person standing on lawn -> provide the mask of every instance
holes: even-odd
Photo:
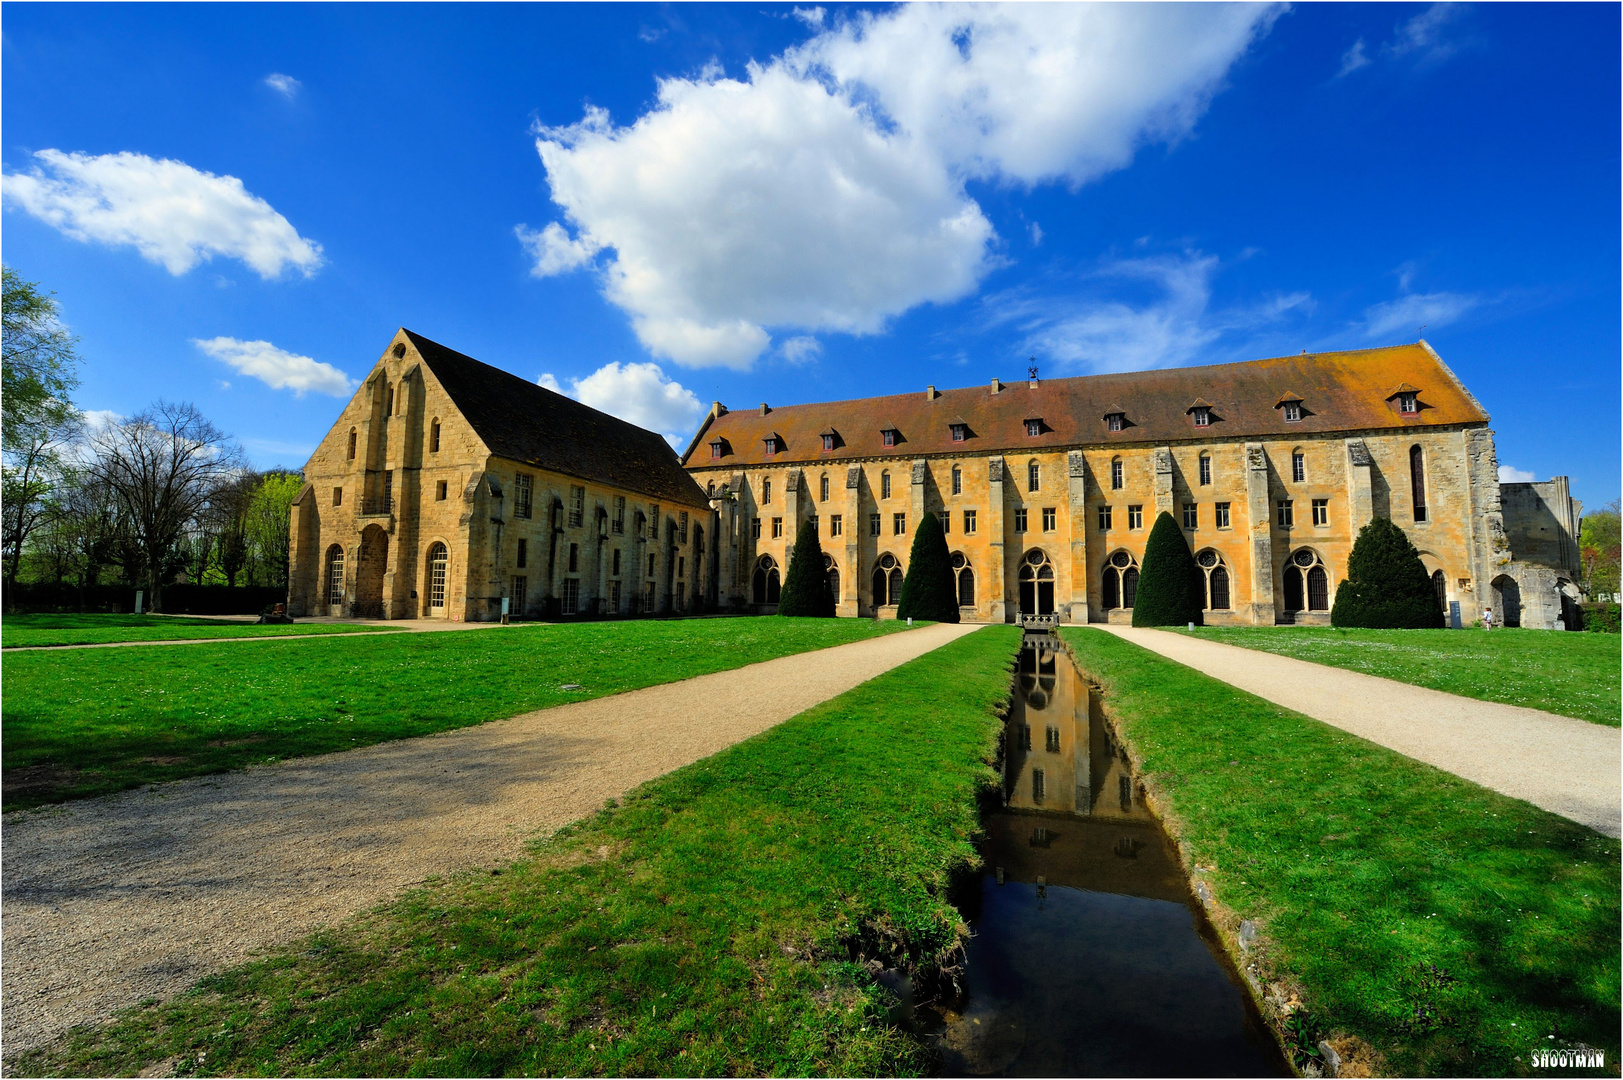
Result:
[[[1494,622],[1494,617],[1491,609],[1485,607],[1482,618],[1484,628],[1489,631],[1493,630]]]

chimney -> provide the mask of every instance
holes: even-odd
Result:
[[[926,400],[934,400],[938,395],[934,385],[928,385],[926,389]]]
[[[764,402],[760,404],[760,415],[764,416],[768,414],[770,410],[767,403]]]
[[[999,379],[993,378],[990,384],[990,392],[995,395],[1001,392],[1003,388],[1003,385]]]

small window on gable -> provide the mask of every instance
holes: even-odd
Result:
[[[1039,418],[1033,418],[1025,420],[1025,432],[1028,437],[1036,437],[1042,435],[1043,425],[1043,421]]]
[[[406,345],[402,342],[395,345],[393,349],[393,356],[398,359],[404,358],[406,351]]]
[[[393,417],[395,410],[395,390],[392,386],[387,388],[386,393],[386,400],[385,417]]]
[[[355,459],[357,452],[357,433],[356,429],[352,428],[349,433],[348,437],[347,458],[351,460]]]
[[[952,441],[957,442],[965,441],[967,434],[967,425],[962,423],[954,423],[950,425]]]
[[[434,418],[431,423],[430,434],[430,453],[439,453],[441,440],[441,425],[438,418]]]
[[[723,456],[723,443],[719,440],[710,442],[710,455],[712,460],[718,459]]]

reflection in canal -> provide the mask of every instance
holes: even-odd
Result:
[[[1005,726],[1005,810],[990,816],[978,910],[968,911],[974,934],[967,951],[963,997],[943,1011],[942,1062],[949,1075],[1146,1076],[1289,1075],[1289,1070],[1214,943],[1165,832],[1143,804],[1142,791],[1091,689],[1046,635],[1031,635],[1022,650],[1015,699]]]

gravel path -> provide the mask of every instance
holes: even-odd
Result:
[[[0,961],[4,1053],[8,1059],[67,1030],[147,998],[165,998],[261,949],[295,939],[434,875],[505,863],[521,855],[527,838],[576,820],[637,785],[729,746],[977,628],[936,625],[430,736],[5,815],[3,853],[3,956]]]
[[[1159,630],[1114,626],[1096,627],[1274,703],[1322,721],[1496,791],[1525,801],[1616,838],[1623,832],[1623,730],[1531,709],[1477,700],[1337,668]]]

